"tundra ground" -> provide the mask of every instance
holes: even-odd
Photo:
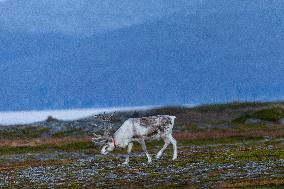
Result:
[[[284,185],[284,138],[265,138],[259,137],[253,138],[228,137],[219,139],[185,140],[179,141],[179,158],[175,161],[171,161],[172,149],[168,149],[162,159],[158,161],[154,161],[150,164],[146,163],[146,156],[141,152],[139,144],[136,145],[129,166],[122,166],[124,150],[118,150],[113,154],[106,156],[99,155],[97,150],[90,142],[84,141],[61,144],[44,144],[27,147],[2,147],[0,159],[0,187],[21,188],[77,188],[84,187],[88,188],[123,187],[175,187],[198,188],[215,188],[258,187],[279,186]],[[159,141],[148,143],[149,152],[154,156],[162,145]]]
[[[174,135],[178,142],[178,160],[171,161],[172,153],[172,146],[169,146],[161,160],[154,160],[151,164],[147,164],[147,159],[139,144],[135,144],[129,166],[120,165],[124,160],[126,149],[118,149],[113,153],[106,156],[99,155],[99,149],[90,142],[91,135],[81,130],[65,130],[50,134],[50,129],[36,127],[32,128],[25,126],[24,129],[4,130],[0,132],[1,137],[0,152],[0,188],[176,188],[280,188],[284,186],[284,125],[277,121],[282,118],[282,107],[268,104],[256,105],[250,104],[246,105],[224,105],[215,107],[200,107],[196,109],[175,109],[159,110],[159,113],[171,113],[177,116],[177,120]],[[146,144],[149,152],[154,159],[155,155],[163,145],[163,141],[153,141]],[[30,132],[34,132],[32,136]]]

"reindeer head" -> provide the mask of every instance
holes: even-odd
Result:
[[[114,114],[110,115],[109,116],[104,113],[103,115],[101,114],[96,116],[96,117],[104,122],[104,135],[98,135],[94,133],[94,138],[92,138],[92,140],[95,144],[100,146],[101,147],[101,154],[105,155],[109,153],[109,152],[114,150],[115,146],[113,137],[110,135],[110,131],[112,128],[111,120],[112,120]],[[110,122],[108,126],[107,126],[106,122]]]

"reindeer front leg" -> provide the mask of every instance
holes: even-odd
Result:
[[[140,142],[141,145],[143,150],[145,153],[148,159],[148,163],[151,163],[152,161],[152,159],[147,150],[146,147],[144,139],[141,139]]]
[[[133,144],[131,141],[129,144],[128,142],[128,153],[126,157],[125,162],[124,161],[123,165],[128,165],[129,161],[129,158],[132,150]]]
[[[170,143],[169,139],[165,138],[164,141],[165,143],[162,149],[157,153],[156,158],[156,159],[160,159],[160,158],[165,150],[168,146]]]

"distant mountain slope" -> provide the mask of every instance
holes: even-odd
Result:
[[[172,15],[151,23],[146,23],[110,32],[103,35],[95,35],[62,49],[8,61],[8,64],[0,65],[1,72],[0,110],[60,108],[145,105],[167,104],[204,103],[237,100],[264,100],[283,99],[284,89],[283,85],[284,79],[284,34],[284,13],[269,7],[258,11],[240,10],[208,13],[208,11],[195,14],[180,13]]]
[[[96,33],[100,33],[133,25],[134,24],[140,24],[150,20],[154,20],[170,14],[186,7],[188,10],[195,9],[196,5],[198,5],[200,0],[190,0],[192,1],[178,0],[174,1],[170,0],[149,0],[145,1],[119,0],[114,1],[110,0],[101,1],[87,0],[34,0],[25,1],[21,0],[8,0],[6,1],[0,1],[0,26],[5,29],[14,31],[19,30],[27,31],[35,33],[43,33],[54,32],[77,36],[89,36]]]
[[[46,33],[42,34],[38,33],[32,33],[20,31],[11,31],[0,29],[0,61],[4,63],[15,59],[19,59],[25,57],[30,57],[49,54],[52,52],[54,53],[59,52],[61,53],[71,48],[75,45],[78,44],[81,38],[65,35],[58,33]]]

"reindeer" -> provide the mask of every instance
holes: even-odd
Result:
[[[145,140],[153,140],[162,138],[165,142],[163,148],[156,154],[156,159],[160,159],[160,158],[167,147],[170,143],[173,145],[173,156],[172,160],[177,159],[177,144],[176,140],[172,137],[172,131],[174,124],[175,116],[163,115],[157,115],[159,116],[154,116],[138,118],[130,118],[124,122],[118,130],[111,137],[109,133],[109,128],[105,129],[104,136],[94,134],[95,137],[92,139],[95,144],[102,144],[101,154],[105,155],[112,151],[116,148],[123,148],[128,147],[128,153],[125,160],[124,164],[129,164],[129,157],[133,146],[133,142],[136,141],[140,143],[148,159],[148,163],[152,163],[152,159],[147,151],[145,143]]]

